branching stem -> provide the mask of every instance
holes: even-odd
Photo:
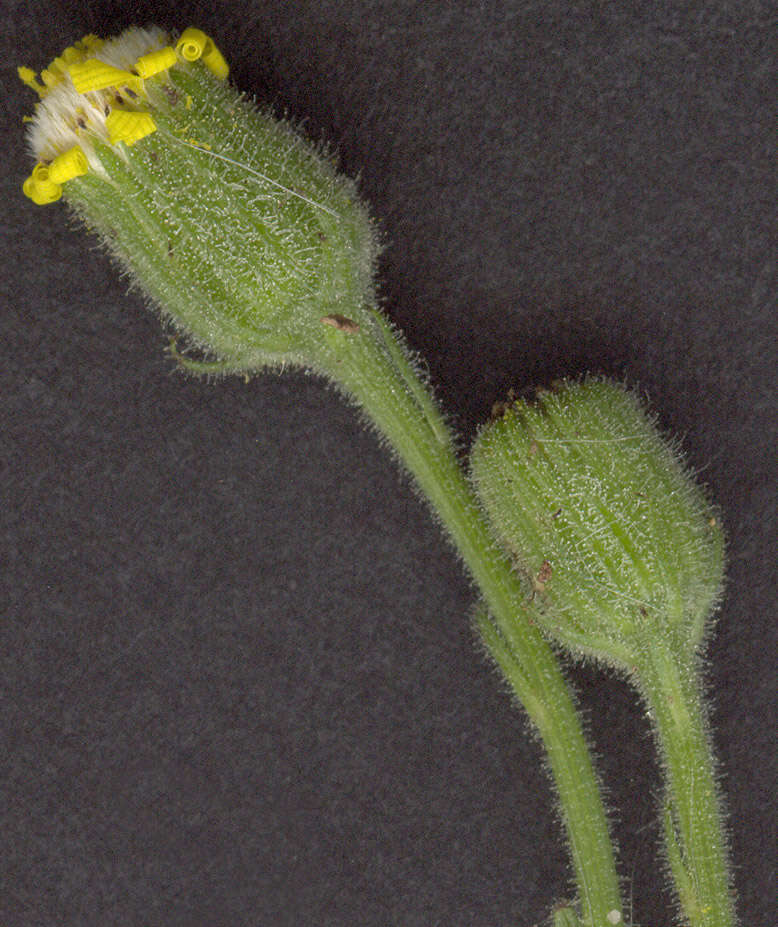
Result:
[[[495,544],[457,459],[449,431],[426,387],[415,372],[403,345],[384,323],[380,325],[380,338],[374,333],[347,334],[328,330],[327,337],[343,341],[334,368],[328,372],[362,408],[415,479],[452,540],[479,589],[491,618],[484,627],[487,643],[536,728],[547,751],[571,849],[578,891],[582,923],[588,927],[609,927],[620,920],[622,909],[612,846],[601,796],[577,711],[551,648],[529,619],[526,607],[527,595],[503,553]]]

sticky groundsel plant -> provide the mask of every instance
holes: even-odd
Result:
[[[699,655],[721,589],[723,563],[723,539],[718,516],[684,469],[676,449],[664,441],[636,397],[614,383],[592,379],[577,383],[562,383],[552,392],[541,391],[536,402],[515,401],[500,418],[483,428],[471,452],[471,475],[497,536],[530,587],[530,610],[547,633],[572,654],[592,657],[628,675],[643,696],[656,734],[667,782],[663,821],[667,855],[685,915],[691,924],[722,925],[733,923],[730,884],[722,835],[722,822],[702,701]],[[510,648],[485,610],[480,614],[483,634],[499,664],[511,667]]]
[[[721,541],[715,517],[635,401],[616,384],[568,384],[539,410],[512,409],[482,432],[474,450],[470,479],[458,463],[452,435],[403,339],[377,308],[373,281],[377,249],[375,229],[351,182],[337,173],[330,156],[228,86],[228,64],[211,38],[190,27],[175,38],[158,29],[129,29],[113,41],[87,35],[38,73],[20,66],[19,77],[39,95],[27,136],[36,163],[22,190],[38,206],[64,200],[179,333],[176,363],[194,373],[257,373],[265,368],[301,367],[329,378],[372,424],[415,480],[459,553],[480,594],[479,625],[485,641],[538,732],[547,754],[571,854],[577,894],[575,903],[554,909],[557,927],[614,927],[624,919],[612,844],[594,770],[571,694],[544,633],[577,653],[592,654],[632,674],[650,706],[668,779],[667,800],[663,812],[669,860],[686,921],[695,927],[725,927],[733,922],[721,825],[701,704],[697,654],[720,583]]]

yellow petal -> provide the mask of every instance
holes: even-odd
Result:
[[[48,167],[40,162],[34,168],[31,176],[24,181],[23,191],[36,205],[46,205],[59,199],[63,193],[60,185],[51,181],[48,175]]]
[[[94,34],[86,34],[77,44],[86,52],[96,52],[101,46],[105,44],[105,40]]]
[[[140,57],[137,61],[135,67],[141,78],[146,79],[156,74],[168,69],[177,63],[177,58],[175,50],[169,45],[164,48],[147,54]]]
[[[17,68],[17,74],[23,83],[38,93],[42,97],[46,92],[46,87],[37,81],[35,71],[28,67],[20,67]]]
[[[230,71],[225,59],[215,44],[205,33],[198,29],[190,27],[183,32],[176,45],[176,50],[186,61],[193,62],[201,58],[208,69],[216,76],[221,79],[225,79]]]
[[[176,45],[176,50],[186,61],[193,62],[199,59],[202,55],[209,40],[206,34],[200,30],[189,26],[181,35]]]
[[[82,93],[104,89],[108,87],[127,86],[139,93],[142,88],[142,80],[130,72],[116,68],[96,58],[92,58],[85,61],[72,64],[68,69],[71,78],[77,92]]]
[[[88,161],[82,149],[76,145],[56,157],[48,167],[48,179],[57,184],[61,184],[70,179],[88,173]]]
[[[146,112],[131,111],[114,108],[106,118],[106,124],[111,144],[122,142],[128,145],[132,145],[140,139],[156,131],[157,126],[150,114]]]
[[[203,62],[216,77],[223,80],[228,76],[229,70],[229,66],[219,50],[211,40],[209,39],[202,57]]]

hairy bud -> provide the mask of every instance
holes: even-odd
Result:
[[[568,648],[629,669],[648,641],[657,635],[690,656],[702,641],[706,621],[717,601],[722,580],[723,540],[717,516],[685,469],[677,450],[665,441],[636,397],[617,384],[590,378],[582,382],[565,382],[552,392],[542,392],[536,402],[518,401],[508,406],[503,415],[483,428],[472,451],[471,478],[499,541],[527,582],[528,598],[544,630]]]
[[[41,206],[62,198],[99,237],[144,292],[192,345],[210,356],[212,364],[186,363],[201,370],[250,371],[269,365],[296,364],[321,369],[334,339],[329,319],[346,319],[346,329],[356,331],[371,318],[376,235],[351,182],[338,174],[331,160],[289,125],[260,110],[228,86],[226,61],[212,40],[198,29],[188,29],[176,39],[157,29],[132,29],[107,42],[90,35],[66,50],[38,76],[30,68],[19,68],[19,76],[41,96],[28,127],[29,144],[38,162],[23,187],[28,197]]]

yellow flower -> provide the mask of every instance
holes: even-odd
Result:
[[[337,173],[330,158],[305,141],[291,126],[258,109],[227,84],[228,65],[213,40],[199,29],[187,28],[177,39],[158,28],[131,28],[110,41],[87,35],[37,74],[29,68],[19,68],[19,76],[40,98],[28,123],[28,140],[36,163],[22,190],[36,204],[45,205],[62,199],[102,241],[139,286],[194,347],[208,355],[208,364],[197,369],[242,371],[292,364],[323,369],[342,343],[345,330],[321,321],[348,316],[354,333],[364,333],[372,318],[375,235],[366,211],[356,196],[354,184]]]
[[[173,48],[163,30],[131,28],[114,40],[105,41],[93,35],[86,36],[55,59],[38,76],[28,67],[18,67],[19,78],[39,94],[40,101],[30,122],[29,143],[38,163],[23,185],[24,193],[38,204],[53,202],[61,196],[61,185],[89,168],[102,173],[103,167],[95,143],[132,145],[156,130],[157,126],[149,109],[146,82],[158,78],[181,61],[192,63],[199,60],[218,78],[225,79],[228,73],[227,64],[212,40],[198,29],[186,29]]]

